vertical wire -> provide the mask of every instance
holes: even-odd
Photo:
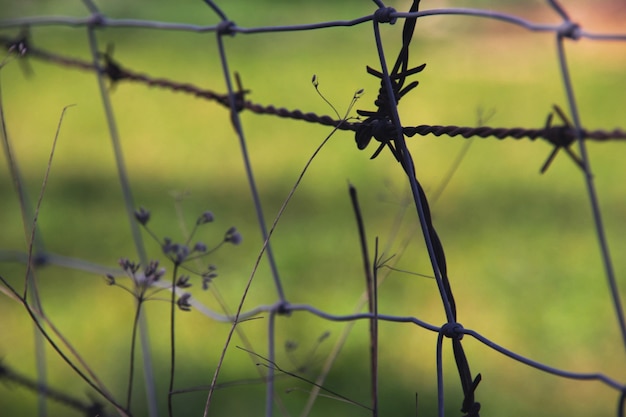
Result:
[[[4,114],[4,107],[2,103],[2,89],[0,84],[0,125],[3,147],[11,175],[18,197],[24,230],[26,244],[32,246],[27,260],[28,264],[25,276],[24,295],[35,306],[38,311],[43,312],[43,309],[36,284],[35,274],[31,267],[33,263],[32,254],[32,248],[33,244],[37,255],[44,255],[45,251],[38,224],[34,222],[30,227],[35,212],[24,185],[24,181],[12,149]],[[39,417],[47,416],[47,397],[45,389],[47,385],[47,361],[44,338],[38,326],[34,322],[33,327],[33,340],[35,348],[35,358],[37,379],[38,383],[43,389],[38,392],[37,399]],[[0,70],[5,65],[1,63]]]
[[[94,28],[90,26],[88,29],[88,36],[94,65],[98,69],[96,72],[99,90],[105,112],[106,119],[117,168],[121,188],[125,205],[126,212],[130,225],[133,240],[142,264],[146,264],[147,257],[143,241],[139,227],[134,217],[134,201],[125,162],[115,118],[109,96],[102,75],[102,71],[100,65],[97,40],[95,35]]]
[[[235,95],[233,91],[225,50],[222,38],[223,32],[219,29],[216,36],[220,58],[224,76],[228,91],[231,116],[231,121],[238,137],[248,181],[253,198],[257,215],[273,276],[276,289],[281,300],[280,305],[284,304],[285,300],[281,282],[271,248],[262,210],[258,191],[256,186],[243,131],[236,106]],[[274,363],[275,356],[274,337],[274,318],[275,310],[272,310],[270,316],[270,322],[268,331],[269,355],[272,364],[269,368],[269,372],[267,392],[268,398],[266,405],[266,415],[270,417],[273,411],[273,404],[272,400],[274,393],[274,371],[272,367]],[[220,365],[218,365],[211,384],[211,388],[207,397],[204,410],[204,416],[208,415],[208,411],[214,389],[215,383],[220,369]],[[224,347],[220,361],[221,364],[227,349],[230,338],[237,323],[233,323],[233,327]],[[222,24],[226,25],[230,23],[223,20]],[[241,301],[242,305],[245,298],[245,293]]]
[[[268,381],[266,391],[265,417],[271,417],[273,413],[273,401],[275,390],[274,382],[275,376],[274,368],[276,363],[275,358],[275,331],[276,309],[271,309],[268,320],[268,357],[270,366],[268,367],[267,380]]]
[[[397,108],[394,104],[391,108],[392,122],[397,128],[397,136],[395,139],[396,146],[400,152],[402,162],[409,180],[413,197],[418,213],[419,219],[428,253],[442,301],[448,322],[452,322],[456,321],[451,305],[444,287],[442,275],[438,265],[431,237],[429,233],[429,227],[426,221],[424,210],[420,197],[419,184],[417,183],[413,161],[403,136]],[[390,103],[395,103],[395,99],[384,54],[378,21],[374,18],[374,33],[383,76],[382,80],[385,84]]]
[[[590,160],[584,139],[582,135],[581,123],[567,64],[563,43],[564,35],[557,33],[556,41],[559,63],[565,90],[571,115],[575,126],[575,131],[581,157],[584,165],[585,181],[588,195],[592,211],[594,223],[601,253],[602,260],[609,286],[615,312],[619,325],[624,347],[626,350],[626,322],[613,267],[598,200],[590,164]]]
[[[438,413],[438,417],[444,417],[444,392],[443,369],[442,347],[443,345],[443,334],[439,332],[436,347],[436,362],[437,384]]]
[[[267,256],[270,266],[275,287],[282,304],[286,302],[284,292],[273,252],[266,225],[259,194],[256,184],[244,134],[237,109],[229,69],[222,37],[222,33],[218,30],[217,35],[217,40],[221,63],[228,92],[231,116],[231,121],[238,137],[243,160],[247,178],[254,204],[258,222],[264,242],[267,242],[266,249]]]
[[[132,236],[141,263],[147,266],[147,256],[139,227],[134,218],[134,203],[120,140],[110,99],[102,76],[102,72],[99,61],[98,45],[94,27],[88,26],[88,37],[93,63],[96,69],[96,73],[100,94],[105,112],[109,134],[114,153],[119,179]],[[150,417],[158,417],[155,382],[150,347],[150,341],[145,311],[140,316],[140,334],[145,385],[149,413]]]
[[[203,0],[219,17],[222,21],[226,21],[228,20],[225,13],[221,10],[221,8],[211,0]]]
[[[396,105],[391,105],[391,110],[392,122],[396,127],[397,135],[395,139],[396,147],[400,153],[401,162],[408,177],[428,253],[448,322],[455,322],[456,318],[445,288],[443,283],[442,272],[439,267],[430,233],[430,228],[426,220],[425,211],[421,199],[420,190],[421,186],[417,182],[413,161],[404,139],[399,116]],[[382,81],[386,87],[389,103],[395,103],[395,99],[384,54],[378,20],[374,19],[374,30],[377,48],[383,75]],[[444,405],[443,401],[444,397],[443,383],[442,354],[443,335],[440,331],[438,335],[437,350],[437,379],[438,401],[438,413],[439,417],[444,417]]]
[[[555,0],[547,0],[548,4],[559,14],[564,21],[570,21],[569,17],[567,13],[559,3]]]

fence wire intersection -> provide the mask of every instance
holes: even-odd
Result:
[[[544,139],[555,147],[542,169],[546,170],[557,152],[562,149],[583,172],[606,276],[623,343],[626,350],[626,322],[604,228],[585,141],[626,140],[626,132],[618,127],[612,130],[586,130],[582,126],[564,48],[565,40],[626,41],[626,34],[606,34],[589,32],[571,20],[566,10],[555,0],[545,1],[561,19],[560,24],[538,24],[509,14],[479,9],[447,8],[419,11],[420,1],[414,0],[408,12],[399,12],[376,0],[377,9],[372,14],[351,20],[322,22],[309,24],[246,28],[238,26],[211,0],[204,1],[220,20],[218,24],[206,26],[130,19],[115,19],[105,16],[91,0],[84,0],[91,15],[81,18],[60,16],[20,18],[0,21],[0,29],[21,29],[21,33],[14,37],[0,35],[0,41],[21,60],[38,59],[62,66],[94,72],[97,76],[126,210],[137,252],[142,264],[148,264],[142,236],[136,221],[135,204],[106,83],[133,82],[187,94],[217,103],[229,109],[231,122],[238,139],[264,245],[260,256],[265,254],[269,262],[278,299],[276,303],[242,312],[246,295],[255,275],[253,271],[235,315],[214,314],[214,318],[233,323],[211,383],[204,411],[207,417],[225,353],[238,323],[261,312],[268,312],[268,359],[265,416],[274,416],[276,359],[275,325],[276,317],[305,312],[326,320],[343,322],[362,320],[410,323],[438,334],[436,349],[437,357],[438,415],[444,416],[443,339],[450,338],[464,397],[460,411],[466,416],[479,416],[480,404],[476,399],[481,374],[473,376],[462,343],[463,336],[471,336],[486,346],[512,359],[544,372],[566,378],[598,381],[619,392],[617,415],[623,417],[626,385],[600,373],[579,373],[558,369],[527,358],[501,346],[473,330],[464,328],[458,321],[453,293],[448,277],[444,248],[432,222],[428,199],[415,173],[415,167],[404,137],[431,135],[468,138],[477,137]],[[372,158],[388,148],[399,164],[411,187],[413,198],[447,321],[440,327],[414,317],[391,316],[378,312],[372,304],[369,312],[341,316],[322,311],[309,304],[291,304],[284,290],[271,247],[272,228],[267,228],[239,114],[245,110],[257,114],[300,120],[354,133],[358,149],[365,149],[373,138],[379,145]],[[417,74],[423,67],[409,68],[409,47],[416,24],[422,18],[443,15],[459,15],[497,20],[532,31],[554,33],[556,50],[571,123],[558,107],[553,111],[561,120],[561,125],[552,125],[552,112],[544,127],[534,129],[479,126],[475,127],[427,125],[405,126],[400,120],[397,107],[401,98],[416,86],[417,81],[404,85],[409,76]],[[340,120],[329,116],[255,103],[245,97],[249,94],[238,80],[233,81],[223,37],[273,32],[288,32],[358,25],[370,22],[372,27],[381,69],[367,68],[370,74],[380,79],[380,91],[372,111],[358,110],[363,119],[356,121]],[[226,89],[223,94],[187,83],[161,78],[128,69],[108,52],[103,52],[98,43],[96,30],[126,28],[215,33]],[[65,56],[38,48],[30,38],[27,28],[40,26],[66,26],[86,29],[92,61]],[[404,19],[401,47],[394,65],[389,66],[380,31],[380,25],[395,23]],[[156,388],[149,384],[146,388],[151,415],[156,415]],[[42,263],[53,263],[55,258],[46,256],[46,251],[41,247],[35,250]],[[144,360],[146,382],[150,383],[151,361],[148,354]],[[378,416],[377,397],[373,395],[372,416]],[[7,371],[3,377],[19,379],[13,371]],[[119,404],[113,403],[121,413],[131,413]],[[146,343],[144,316],[141,339]],[[378,383],[373,375],[371,383],[374,387]],[[29,254],[27,261],[29,265],[33,262]]]

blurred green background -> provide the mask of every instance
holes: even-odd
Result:
[[[435,224],[444,245],[461,324],[520,354],[558,368],[579,372],[601,372],[622,382],[626,362],[603,270],[582,173],[561,153],[544,176],[538,172],[552,148],[545,142],[475,139],[443,194],[431,203]],[[121,82],[110,90],[136,205],[152,210],[151,230],[180,241],[202,210],[212,210],[216,219],[195,236],[210,245],[219,242],[227,228],[235,224],[245,237],[242,246],[225,246],[209,258],[220,274],[213,284],[232,311],[236,308],[262,244],[237,141],[224,107],[182,94]],[[29,59],[34,75],[25,77],[18,62],[11,61],[0,71],[4,111],[12,148],[31,200],[37,200],[61,110],[71,103],[62,127],[38,222],[47,251],[115,268],[120,257],[137,258],[123,204],[111,146],[95,75]],[[280,221],[272,241],[288,301],[307,303],[333,314],[353,313],[364,288],[358,237],[347,191],[349,182],[358,189],[372,251],[376,236],[387,256],[394,254],[398,269],[431,274],[415,214],[407,200],[407,184],[399,167],[387,151],[371,162],[373,146],[359,153],[350,133],[336,133],[314,161]],[[411,65],[427,64],[418,88],[401,100],[400,109],[404,125],[435,124],[476,125],[480,119],[493,127],[542,127],[553,103],[567,109],[552,36],[477,18],[445,16],[419,20],[411,49]],[[355,108],[372,111],[379,84],[364,68],[379,66],[370,23],[352,27],[288,33],[240,35],[225,39],[230,70],[239,72],[253,102],[333,115],[309,82],[316,73],[322,92],[343,114],[356,89],[366,90]],[[106,286],[103,276],[51,265],[36,271],[44,310],[116,396],[125,397],[134,302],[121,289]],[[614,414],[619,393],[597,382],[577,382],[551,376],[517,363],[466,337],[464,343],[472,371],[484,377],[476,393],[484,415],[585,416]],[[115,44],[115,59],[129,69],[225,92],[215,35],[132,29],[99,29],[100,48]],[[243,112],[241,117],[267,221],[271,222],[314,150],[331,131],[326,127]],[[415,415],[415,392],[419,393],[418,416],[436,413],[435,334],[408,324],[380,323],[381,415]],[[567,41],[568,58],[584,127],[591,129],[625,126],[626,42]],[[626,271],[626,206],[622,142],[588,144],[617,277],[623,288]],[[177,314],[177,389],[209,385],[230,326],[193,311]],[[229,17],[243,28],[356,18],[373,12],[374,3],[362,0],[338,2],[230,1],[222,6]],[[301,312],[277,320],[277,363],[285,369],[306,368],[305,376],[314,380],[345,327]],[[434,280],[404,273],[383,271],[386,276],[379,290],[380,313],[417,317],[439,326],[445,319]],[[367,323],[355,324],[324,385],[360,403],[369,404]],[[3,295],[0,302],[0,355],[3,365],[35,378],[33,325],[22,306]],[[462,139],[428,137],[409,139],[421,183],[432,199],[468,142]],[[109,17],[212,24],[218,21],[203,2],[109,1],[101,9]],[[161,416],[165,411],[169,355],[168,304],[154,301],[146,304]],[[27,251],[19,205],[4,156],[0,181],[0,247],[6,260],[9,251]],[[216,392],[210,415],[262,415],[265,387],[258,383],[234,385]],[[624,3],[572,1],[566,7],[586,30],[623,32]],[[89,58],[85,28],[33,27],[32,45],[76,57]],[[494,8],[539,22],[558,23],[558,17],[541,1],[423,2],[422,9],[447,6]],[[40,15],[87,15],[81,2],[0,2],[1,19]],[[86,401],[94,393],[48,348],[48,384]],[[257,362],[236,347],[245,343],[236,335],[227,354],[220,383],[258,378]],[[275,415],[300,415],[312,386],[284,376],[276,388],[282,403]],[[36,396],[13,383],[0,384],[2,415],[36,415]],[[243,310],[278,300],[266,262],[261,262]],[[446,415],[459,415],[462,397],[451,349],[445,344]],[[364,409],[328,398],[319,398],[310,415],[368,416]],[[267,356],[267,318],[240,324],[255,353]],[[176,416],[201,416],[206,394],[202,391],[175,397]],[[22,288],[25,266],[7,260],[0,265],[0,274],[17,288]],[[402,22],[382,29],[389,62],[396,58]],[[133,415],[147,416],[141,375],[136,382]],[[219,303],[195,281],[193,297],[219,312]],[[157,244],[145,235],[150,258],[164,260]],[[51,402],[49,415],[80,415]],[[409,1],[388,3],[404,11]],[[283,346],[292,341],[299,347],[292,353]],[[331,335],[318,345],[318,340],[327,330]],[[17,28],[1,32],[15,36]]]

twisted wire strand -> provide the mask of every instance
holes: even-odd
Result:
[[[122,81],[138,82],[149,86],[187,94],[218,103],[225,107],[229,106],[228,95],[201,88],[193,84],[174,81],[166,78],[158,78],[122,67],[108,55],[104,54],[104,65],[98,68],[91,62],[50,52],[30,45],[25,37],[12,38],[5,35],[0,35],[0,41],[8,50],[20,44],[25,52],[21,59],[29,57],[66,67],[89,71],[98,71],[115,83]],[[553,142],[554,131],[559,130],[566,136],[575,137],[575,133],[571,128],[559,127],[533,129],[517,127],[512,128],[483,126],[477,127],[449,125],[423,125],[403,127],[403,133],[408,137],[429,135],[467,138],[476,137],[484,138],[493,137],[499,139],[526,139],[534,140],[540,138]],[[282,118],[305,121],[346,131],[356,131],[362,126],[362,122],[348,122],[335,119],[327,115],[321,115],[300,110],[255,103],[249,100],[242,100],[246,92],[240,92],[239,108],[247,110],[259,115],[270,115]],[[586,140],[601,141],[626,140],[626,130],[619,128],[611,130],[582,130],[582,135]]]
[[[368,115],[364,125],[357,130],[355,138],[359,149],[364,149],[373,137],[382,143],[371,158],[375,158],[382,149],[387,145],[407,175],[412,191],[425,242],[446,315],[447,321],[440,331],[437,344],[438,415],[444,416],[442,357],[442,341],[444,336],[451,338],[454,357],[463,392],[463,399],[461,410],[467,417],[478,417],[481,406],[476,400],[474,394],[481,377],[479,373],[474,379],[461,341],[462,337],[462,326],[457,321],[456,304],[449,278],[444,247],[432,221],[428,199],[416,175],[413,160],[404,140],[404,132],[396,107],[403,96],[418,86],[418,80],[405,85],[407,76],[421,72],[425,66],[424,64],[409,70],[409,47],[414,33],[416,18],[407,18],[404,23],[402,34],[402,45],[393,68],[389,71],[387,66],[378,23],[393,22],[391,16],[396,10],[392,8],[379,8],[375,14],[374,30],[381,71],[367,69],[369,73],[380,80],[381,85],[378,97],[374,103],[377,108],[375,112],[362,111],[358,114]],[[419,12],[420,0],[413,0],[410,12]]]
[[[381,111],[382,105],[378,104],[378,111],[373,115],[382,125],[375,127],[364,122],[348,122],[336,120],[329,116],[255,103],[244,99],[248,91],[240,89],[235,95],[234,111],[248,110],[256,114],[264,114],[335,127],[341,130],[359,132],[363,129],[373,134],[376,139],[384,145],[389,143],[399,136],[399,140],[403,140],[402,135],[410,137],[427,135],[469,138],[473,137],[505,139],[544,139],[558,147],[569,147],[577,137],[595,141],[626,140],[626,132],[618,128],[611,130],[597,130],[575,129],[567,124],[563,126],[547,126],[539,129],[490,127],[486,126],[468,127],[449,125],[423,125],[408,127],[384,123],[389,117],[389,111]],[[228,108],[233,105],[228,94],[221,94],[201,88],[191,83],[183,83],[163,78],[157,78],[124,68],[107,53],[100,54],[101,62],[92,63],[31,47],[25,35],[17,39],[0,36],[7,49],[19,51],[22,58],[30,56],[63,66],[97,72],[104,78],[108,78],[113,84],[124,80],[186,94],[216,102]],[[452,346],[464,394],[462,410],[466,416],[479,416],[480,404],[474,400],[474,393],[481,377],[472,378],[468,361],[461,343],[462,335],[466,332],[456,320],[456,311],[451,319],[440,331],[440,341],[444,336],[452,339]],[[406,14],[397,13],[393,8],[385,8],[382,2],[375,0],[381,9],[365,20],[373,19],[375,24],[392,22],[398,17],[406,17],[402,48],[390,77],[399,77],[408,70],[408,46],[413,34],[414,20],[419,16],[426,16],[433,11],[418,12],[419,0],[414,0],[412,9]],[[532,30],[555,31],[553,26],[528,26],[525,22],[505,16],[473,12],[462,9],[451,9],[446,12],[452,14],[460,13],[508,20]],[[444,253],[428,214],[427,229],[439,247],[438,263],[444,274],[446,269]],[[576,25],[570,25],[569,18],[556,2],[551,2],[564,19],[563,30],[573,32],[567,37],[580,36],[582,32]],[[399,83],[396,100],[390,100],[386,105],[393,107],[395,113],[397,103],[402,95],[403,80]],[[420,200],[428,212],[428,202],[422,190]],[[449,284],[445,292],[453,303],[452,294]],[[211,27],[207,29],[220,31],[220,27]],[[228,26],[229,33],[238,29]],[[405,93],[418,84],[407,87]],[[397,149],[402,152],[401,148],[396,144]],[[226,17],[222,15],[222,19],[226,22]]]
[[[514,128],[499,128],[483,126],[481,127],[465,127],[450,125],[445,126],[439,125],[421,125],[413,127],[405,127],[403,130],[404,134],[411,137],[417,134],[423,136],[430,134],[437,136],[445,135],[450,137],[461,136],[464,138],[479,137],[481,138],[494,137],[498,139],[522,139],[526,138],[532,140],[540,138],[548,140],[552,142],[551,135],[557,131],[563,132],[567,136],[573,137],[574,133],[573,129],[564,127],[532,129],[522,128],[518,127]],[[589,130],[583,129],[581,132],[585,139],[596,141],[621,140],[626,140],[626,131],[620,128],[616,128],[612,130]]]

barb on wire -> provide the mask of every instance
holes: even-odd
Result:
[[[400,99],[418,85],[418,81],[412,82],[404,87],[407,76],[419,73],[425,68],[426,63],[408,70],[409,50],[409,45],[412,39],[415,26],[416,18],[407,18],[403,27],[402,46],[395,64],[389,76],[392,91],[388,91],[387,84],[383,73],[375,70],[368,66],[367,72],[381,80],[381,85],[377,99],[374,103],[377,107],[377,111],[368,111],[358,110],[357,114],[368,117],[356,130],[355,139],[358,149],[365,149],[373,137],[382,143],[370,158],[374,159],[387,145],[397,161],[401,160],[400,155],[393,145],[393,140],[398,134],[394,125],[392,114]],[[418,12],[419,1],[414,1],[409,12]],[[392,14],[396,10],[379,8],[378,13],[382,11]],[[391,17],[385,16],[382,21],[388,20],[393,24]]]
[[[592,216],[600,250],[601,257],[612,300],[614,311],[622,338],[623,347],[626,348],[626,320],[611,256],[595,184],[591,168],[591,164],[582,130],[582,125],[567,63],[563,38],[572,38],[577,39],[576,24],[571,21],[556,0],[547,0],[562,16],[564,30],[556,33],[556,45],[557,55],[564,91],[566,95],[570,113],[572,117],[575,137],[583,165],[584,178],[588,197],[592,212]]]
[[[559,107],[555,105],[554,110],[564,124],[562,128],[556,128],[552,129],[552,121],[554,113],[550,113],[547,119],[545,130],[555,134],[546,133],[546,139],[554,144],[554,148],[546,161],[540,171],[542,174],[546,172],[559,150],[563,149],[578,166],[584,171],[585,167],[583,161],[569,148],[575,140],[574,136],[568,133],[573,131],[574,128],[569,121],[564,113]]]
[[[149,86],[187,94],[217,103],[225,107],[229,107],[228,95],[217,93],[211,90],[202,88],[190,83],[180,82],[164,78],[155,77],[126,68],[113,58],[111,45],[107,47],[107,51],[98,55],[103,62],[98,68],[90,62],[57,54],[32,46],[28,38],[21,35],[13,38],[0,34],[0,41],[7,50],[15,50],[17,44],[21,48],[20,63],[30,57],[70,68],[101,72],[114,85],[122,81],[135,82]],[[525,139],[535,140],[541,138],[557,146],[559,145],[553,142],[554,138],[573,138],[577,133],[569,126],[545,126],[541,128],[504,127],[440,125],[423,124],[415,126],[406,126],[402,128],[403,134],[408,137],[427,135],[470,138],[474,137],[504,139]],[[384,147],[395,130],[392,125],[386,125],[387,131],[378,122],[376,127],[371,120],[352,122],[314,113],[255,103],[244,98],[251,90],[234,91],[238,111],[247,110],[259,115],[268,115],[334,127],[345,131],[362,132],[356,141],[364,147],[372,139],[383,138],[380,147]],[[626,141],[626,130],[619,128],[611,130],[592,130],[582,129],[580,133],[584,139],[595,141]],[[404,94],[417,86],[416,82],[404,88]],[[404,74],[406,76],[419,72],[420,66]],[[366,115],[371,114],[366,111],[357,111]],[[366,133],[372,133],[367,141]],[[375,74],[380,72],[369,69]]]
[[[545,0],[564,20],[558,25],[538,25],[516,17],[495,12],[466,9],[446,9],[419,11],[420,0],[414,0],[408,13],[399,13],[379,0],[372,0],[379,7],[372,15],[350,21],[293,26],[279,26],[248,29],[237,27],[212,0],[203,0],[222,21],[218,25],[205,27],[114,19],[106,19],[91,0],[82,0],[92,15],[86,19],[51,18],[47,20],[35,18],[0,22],[0,28],[23,24],[26,28],[15,38],[0,36],[0,40],[8,50],[18,54],[20,63],[27,64],[29,56],[59,65],[95,72],[99,82],[118,162],[122,187],[126,189],[121,155],[117,151],[115,126],[102,79],[108,79],[113,87],[123,80],[184,93],[215,102],[229,109],[231,122],[239,138],[260,223],[280,302],[269,308],[268,359],[248,350],[248,353],[263,359],[269,372],[265,415],[273,415],[274,371],[300,378],[279,368],[274,358],[275,316],[302,309],[330,320],[353,320],[367,317],[372,325],[372,386],[376,385],[376,348],[377,320],[411,321],[438,333],[437,351],[440,415],[443,415],[443,372],[441,368],[443,338],[450,338],[464,396],[460,410],[468,417],[479,416],[480,403],[475,400],[475,393],[482,374],[472,377],[468,359],[461,343],[464,335],[469,334],[496,350],[531,366],[563,376],[592,379],[588,374],[560,374],[547,367],[540,367],[495,345],[458,323],[456,306],[448,276],[445,253],[432,221],[428,199],[416,176],[412,158],[406,145],[405,137],[432,135],[469,138],[476,137],[543,139],[554,147],[541,168],[541,174],[547,170],[561,149],[582,169],[589,179],[591,174],[583,139],[600,141],[626,140],[626,133],[623,129],[587,131],[581,127],[567,71],[562,44],[562,38],[626,39],[623,35],[600,35],[587,33],[571,21],[565,9],[555,0]],[[291,305],[287,302],[273,262],[269,242],[275,224],[268,233],[265,229],[247,153],[239,115],[243,110],[313,123],[353,132],[358,149],[365,149],[373,139],[380,143],[370,159],[376,158],[386,146],[408,176],[447,320],[441,328],[424,323],[414,318],[390,317],[378,314],[376,306],[376,276],[368,278],[368,288],[372,289],[370,311],[368,316],[335,317],[315,311],[312,307]],[[491,18],[521,26],[529,30],[550,32],[556,34],[560,62],[573,124],[557,106],[540,129],[448,126],[432,125],[402,126],[396,109],[401,99],[418,86],[419,81],[407,82],[408,78],[423,71],[427,64],[409,68],[409,48],[415,29],[417,17],[456,14]],[[232,87],[222,37],[233,34],[303,30],[360,24],[372,20],[380,61],[380,71],[368,66],[366,71],[381,81],[375,104],[376,110],[356,110],[365,119],[350,123],[345,119],[339,120],[329,116],[255,103],[246,99],[250,91],[244,89],[239,76],[235,74],[236,89]],[[106,52],[98,52],[94,32],[97,26],[121,27],[126,26],[216,32],[220,56],[228,92],[222,94],[193,85],[136,72],[125,67],[113,58],[113,45],[108,45]],[[58,24],[86,26],[89,33],[93,61],[89,62],[56,54],[33,47],[29,41],[28,26],[37,24]],[[386,64],[379,28],[381,23],[394,24],[399,17],[405,18],[400,51],[390,72]],[[205,407],[206,415],[225,352],[238,320],[235,319],[210,388]],[[621,306],[616,285],[612,278],[611,265],[607,262],[608,275],[617,310],[621,314]],[[614,384],[622,393],[618,407],[618,415],[623,413],[626,388]],[[598,210],[596,217],[602,246],[605,242]],[[368,274],[372,272],[367,260],[367,250],[363,243],[364,263]],[[372,390],[374,416],[377,412],[377,390]],[[589,180],[590,198],[596,212],[593,184]],[[580,157],[570,147],[577,139],[580,147]],[[624,318],[619,315],[622,332],[626,341]],[[560,125],[552,125],[554,114],[560,119]],[[606,383],[608,377],[592,375]],[[173,378],[170,387],[170,415]],[[241,318],[239,310],[236,317]]]
[[[374,33],[382,71],[375,71],[368,67],[368,72],[381,80],[381,85],[376,103],[377,111],[358,113],[369,117],[357,131],[355,138],[359,149],[364,149],[373,137],[382,143],[371,158],[375,158],[386,145],[407,174],[412,191],[426,245],[448,322],[441,328],[437,346],[437,370],[439,405],[439,415],[443,417],[443,377],[441,353],[442,335],[452,339],[453,351],[464,395],[461,410],[467,417],[479,417],[480,403],[475,401],[475,390],[481,378],[479,374],[474,380],[461,341],[463,334],[463,328],[457,321],[456,305],[448,276],[447,264],[443,246],[432,222],[428,200],[424,191],[416,176],[413,161],[405,141],[397,109],[398,101],[419,84],[415,81],[404,87],[406,76],[421,72],[425,67],[425,63],[409,70],[409,47],[415,29],[416,17],[406,18],[402,35],[402,46],[392,70],[388,71],[380,37],[379,23],[393,23],[389,16],[393,15],[394,9],[378,9],[374,22]],[[418,12],[420,0],[413,0],[409,13]]]

